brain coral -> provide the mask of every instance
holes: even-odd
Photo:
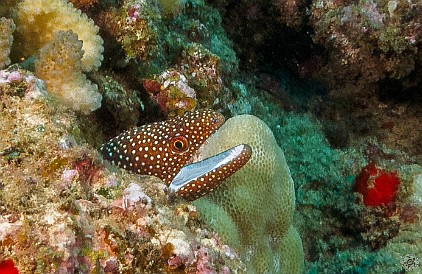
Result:
[[[81,64],[83,71],[90,71],[99,67],[103,58],[102,54],[103,50],[103,39],[97,34],[99,29],[88,17],[79,10],[74,8],[72,4],[65,0],[24,0],[18,4],[17,14],[15,22],[17,26],[17,34],[15,38],[19,42],[19,46],[16,50],[25,57],[34,55],[41,47],[53,39],[56,32],[61,30],[64,31],[71,30],[76,33],[83,42],[82,48],[84,52]]]
[[[40,51],[40,55],[36,62],[36,75],[45,81],[48,92],[60,100],[62,103],[75,110],[87,113],[100,107],[102,98],[101,94],[97,92],[97,86],[91,83],[81,71],[81,60],[83,55],[82,46],[82,41],[78,40],[78,36],[71,31],[58,31],[51,42],[46,44]]]
[[[15,30],[15,26],[12,19],[0,18],[0,69],[10,64],[9,53],[10,55],[10,50],[13,40],[12,32]]]
[[[300,237],[295,228],[291,224],[295,203],[293,183],[283,152],[277,144],[271,131],[263,121],[251,115],[241,115],[229,119],[209,140],[201,155],[208,157],[236,145],[243,143],[249,144],[252,148],[253,154],[250,160],[243,168],[228,179],[215,192],[203,199],[199,199],[195,203],[206,222],[234,247],[238,250],[251,273],[301,273],[303,269],[303,252]]]

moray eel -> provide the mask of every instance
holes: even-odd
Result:
[[[224,122],[224,118],[220,113],[209,110],[200,110],[192,112],[187,112],[182,116],[172,118],[162,122],[158,122],[134,128],[119,135],[101,146],[100,151],[104,159],[109,161],[113,164],[137,174],[150,175],[158,177],[168,185],[170,197],[181,197],[190,202],[212,191],[219,186],[221,182],[233,174],[249,161],[252,153],[251,147],[246,144],[238,145],[207,159],[201,159],[200,148],[207,140]]]

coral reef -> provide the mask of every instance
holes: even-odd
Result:
[[[356,228],[360,233],[360,235],[365,243],[367,243],[373,250],[378,249],[385,247],[388,242],[399,233],[401,221],[399,216],[399,212],[396,205],[392,205],[388,207],[371,207],[363,208],[360,213]]]
[[[12,44],[13,42],[13,38],[12,34],[15,29],[15,24],[14,26],[13,20],[2,17],[1,19],[0,17],[0,53],[1,51],[0,58],[0,70],[11,63],[9,56],[11,49]]]
[[[65,108],[51,104],[42,81],[24,70],[1,71],[0,96],[2,103],[1,120],[0,167],[0,262],[11,260],[20,273],[118,272],[123,271],[133,273],[173,273],[202,271],[243,273],[245,269],[235,252],[213,233],[202,226],[194,206],[184,204],[168,205],[161,180],[148,176],[140,177],[123,172],[111,172],[103,166],[96,151],[85,144],[78,134],[80,125],[78,119]]]
[[[101,65],[103,48],[103,40],[98,34],[99,28],[94,25],[93,21],[67,1],[65,0],[25,0],[18,4],[15,21],[17,27],[15,39],[18,46],[14,48],[16,56],[26,58],[35,55],[39,49],[52,40],[57,31],[64,31],[71,30],[76,33],[79,39],[83,41],[82,48],[84,53],[81,62],[82,70],[86,72],[97,69]]]
[[[168,69],[161,73],[156,80],[148,79],[144,80],[144,88],[158,104],[163,112],[170,116],[181,115],[186,111],[191,111],[197,108],[211,108],[220,104],[220,92],[222,89],[222,80],[220,75],[219,58],[203,47],[195,43],[188,46],[181,54],[179,63],[174,66],[178,69]]]
[[[307,4],[306,1],[300,0],[274,0],[273,3],[279,10],[280,16],[279,14],[280,21],[282,24],[295,29],[298,30],[303,26],[306,19],[306,8]]]
[[[128,82],[125,78],[118,74],[110,72],[99,71],[90,74],[90,78],[98,85],[98,91],[102,96],[103,98],[101,103],[103,107],[101,108],[103,119],[107,120],[106,122],[110,128],[114,129],[116,132],[120,132],[138,124],[145,107],[144,103],[136,89],[130,86]]]
[[[174,18],[169,27],[172,31],[165,36],[166,40],[165,47],[169,48],[170,52],[177,53],[175,61],[180,64],[185,63],[194,65],[192,69],[203,67],[210,69],[214,74],[216,60],[215,55],[219,60],[217,69],[221,71],[221,74],[216,73],[228,83],[236,77],[238,73],[238,59],[232,47],[232,42],[226,37],[225,32],[222,26],[222,19],[217,10],[212,8],[200,0],[199,1],[186,2],[185,9]],[[178,58],[180,51],[187,51],[187,57],[193,53],[202,53],[202,59],[197,60],[184,61]],[[196,61],[196,65],[192,62]],[[214,79],[213,83],[217,82]],[[196,56],[194,54],[191,58]]]
[[[217,56],[198,44],[194,43],[188,46],[181,54],[179,66],[181,71],[187,78],[188,82],[197,93],[198,104],[200,108],[210,108],[217,104],[220,97],[220,92],[222,88],[221,70],[219,65],[220,60]]]
[[[183,7],[185,0],[161,0],[159,1],[158,1],[162,10],[162,14],[165,16],[175,15],[180,12]]]
[[[201,154],[204,157],[208,157],[240,143],[245,143],[251,146],[253,153],[250,161],[239,171],[232,176],[213,193],[204,199],[194,202],[206,222],[234,247],[238,249],[247,266],[249,273],[301,273],[303,269],[303,252],[300,238],[295,228],[291,227],[295,201],[293,183],[283,153],[277,144],[271,131],[264,122],[253,116],[244,115],[231,118],[209,139]]]
[[[135,59],[140,62],[147,62],[158,57],[158,52],[157,30],[155,25],[159,17],[158,11],[147,1],[142,1],[128,0],[123,2],[122,8],[120,10],[112,9],[102,13],[98,20],[98,24],[104,28],[122,47],[125,52],[127,62],[132,59]]]
[[[397,79],[403,79],[415,70],[415,57],[418,53],[418,42],[422,34],[418,27],[421,23],[420,17],[415,15],[420,13],[422,8],[420,4],[415,5],[409,2],[395,1],[385,2],[369,1],[361,1],[355,4],[347,2],[336,3],[328,1],[319,0],[313,2],[312,9],[311,24],[315,31],[314,42],[322,44],[328,49],[330,54],[327,66],[321,70],[321,74],[332,88],[339,87],[356,81],[359,85],[360,92],[368,92],[371,85],[384,78]],[[329,73],[334,70],[338,73]],[[343,77],[346,73],[349,77]],[[346,79],[354,79],[352,82]],[[340,81],[349,81],[345,83]]]
[[[334,2],[336,1],[313,1],[311,8],[310,26],[315,32],[313,39],[315,43],[324,47],[324,59],[314,77],[326,85],[330,91],[327,103],[318,107],[323,112],[319,112],[320,117],[333,120],[335,116],[346,124],[352,125],[349,131],[353,138],[359,138],[363,135],[372,135],[390,147],[404,150],[413,154],[420,154],[420,131],[415,127],[417,118],[420,114],[419,101],[420,103],[421,67],[420,41],[422,34],[419,26],[422,22],[419,15],[422,10],[421,4],[401,1],[360,1],[353,3],[346,1]]]
[[[238,98],[228,107],[233,115],[248,113],[257,115],[270,126],[285,155],[295,183],[297,208],[293,220],[294,225],[300,233],[302,239],[305,258],[305,273],[328,272],[350,272],[385,273],[400,272],[402,268],[400,261],[408,254],[421,258],[420,249],[420,199],[416,198],[421,192],[413,193],[421,186],[417,182],[422,170],[414,158],[402,152],[392,149],[372,139],[366,139],[359,143],[354,140],[354,146],[342,149],[333,149],[324,135],[323,126],[312,113],[301,114],[286,112],[284,102],[276,101],[270,94],[254,89],[252,84],[244,84],[235,83],[232,88],[238,91]],[[357,202],[360,195],[353,194],[353,187],[356,177],[370,161],[375,161],[386,170],[396,170],[400,176],[400,185],[394,203],[388,207],[367,207]],[[226,219],[225,212],[220,209],[216,215]],[[236,227],[226,226],[225,231],[235,231]],[[228,220],[223,224],[230,224]]]
[[[83,10],[89,9],[90,8],[97,4],[98,4],[99,1],[97,0],[69,0],[69,2],[73,4],[75,8]]]
[[[10,18],[13,12],[12,11],[10,8],[16,6],[16,4],[20,1],[18,0],[5,0],[0,2],[0,17],[3,17]]]
[[[182,115],[187,111],[193,111],[197,105],[196,91],[189,86],[186,76],[179,71],[174,69],[169,69],[160,74],[157,80],[144,80],[144,86],[146,90],[157,103],[163,112],[170,116]]]
[[[39,273],[105,272],[110,273],[200,273],[291,272],[303,269],[305,273],[389,273],[420,272],[418,261],[422,259],[422,193],[421,63],[421,5],[418,1],[260,0],[167,0],[153,1],[135,0],[109,1],[87,0],[0,0],[0,64],[0,94],[0,270]],[[235,118],[214,137],[220,144],[207,146],[211,156],[224,144],[251,143],[254,159],[220,186],[218,191],[191,204],[177,200],[169,204],[166,182],[153,177],[135,175],[108,165],[93,148],[124,130],[204,107],[216,109],[227,117],[248,113],[261,118],[271,130],[253,117],[243,126],[245,116]],[[173,143],[174,148],[186,146],[183,137],[178,136]],[[266,141],[271,149],[260,149]],[[380,189],[382,196],[371,196]],[[376,163],[376,175],[371,161]],[[35,72],[35,76],[22,68]]]
[[[65,0],[54,0],[50,1],[39,0],[35,1],[23,1],[16,3],[16,7],[11,6],[7,8],[16,23],[16,31],[13,37],[15,41],[11,54],[14,60],[30,59],[22,65],[31,69],[33,65],[32,57],[37,56],[35,71],[38,77],[43,78],[50,93],[70,108],[84,113],[88,113],[100,107],[101,103],[101,96],[97,91],[97,86],[91,83],[82,72],[94,71],[101,65],[103,48],[103,40],[98,34],[98,29],[88,17]],[[12,41],[11,32],[14,27],[13,22],[2,19],[2,29],[5,33],[9,28],[9,36],[1,40],[9,44],[1,47],[7,57],[10,52],[10,45]],[[11,63],[6,58],[0,67]],[[6,22],[10,22],[8,28]]]
[[[91,83],[82,72],[83,43],[73,31],[59,31],[54,35],[53,40],[44,45],[40,50],[39,56],[36,61],[35,66],[35,71],[36,75],[44,80],[50,94],[57,98],[65,105],[77,111],[88,113],[99,108],[101,104],[102,95],[98,91],[97,85]]]

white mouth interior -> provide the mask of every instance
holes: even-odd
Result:
[[[228,163],[240,155],[245,146],[243,143],[232,148],[220,153],[216,155],[194,163],[184,166],[177,175],[173,179],[169,186],[169,192],[172,193],[177,192],[181,188],[190,182],[196,180],[200,177],[207,173],[212,171]]]

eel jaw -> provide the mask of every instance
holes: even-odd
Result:
[[[169,186],[169,195],[170,199],[176,196],[184,199],[188,201],[192,201],[203,196],[217,188],[224,180],[236,172],[248,162],[252,154],[252,150],[250,146],[246,144],[241,144],[211,157],[190,164],[183,167],[180,171],[173,179]]]

